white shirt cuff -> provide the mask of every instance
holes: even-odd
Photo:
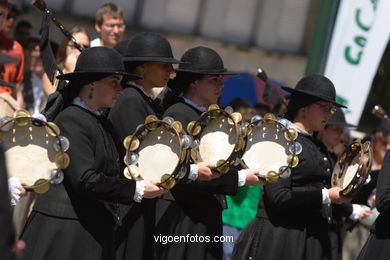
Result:
[[[349,217],[351,220],[356,221],[359,219],[360,212],[362,211],[362,206],[357,204],[352,204],[353,210],[352,214]]]
[[[368,175],[366,180],[364,184],[366,185],[367,184],[371,181],[371,175]]]
[[[197,164],[191,164],[190,167],[190,172],[188,178],[189,179],[195,181],[198,177],[198,168]]]
[[[145,184],[143,180],[139,181],[136,181],[136,190],[134,194],[134,201],[140,203],[142,200],[144,194],[145,188]]]
[[[246,182],[247,172],[244,168],[243,170],[238,171],[238,187],[240,187],[244,186]]]
[[[322,204],[327,204],[331,203],[331,201],[329,195],[328,189],[324,188],[322,190]]]
[[[10,200],[11,206],[15,206],[18,201],[20,200],[20,196],[22,187],[21,183],[18,177],[12,177],[8,179],[8,183]]]

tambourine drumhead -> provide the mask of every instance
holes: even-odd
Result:
[[[0,117],[3,116],[12,116],[15,111],[19,108],[19,106],[16,101],[11,95],[3,93],[0,93]]]
[[[248,134],[247,138],[246,149],[242,159],[246,166],[252,169],[258,169],[260,173],[266,173],[270,171],[279,172],[280,167],[287,166],[288,150],[289,144],[284,137],[283,131],[281,131],[274,125],[269,125],[267,126],[253,127],[251,132]]]
[[[33,185],[35,181],[42,178],[47,180],[50,170],[57,168],[55,161],[56,152],[53,148],[53,143],[57,139],[47,133],[45,127],[37,127],[33,125],[22,127],[15,125],[14,128],[6,132],[1,132],[2,137],[1,142],[4,148],[8,173],[10,177],[16,176],[24,183],[28,185]]]
[[[339,185],[340,188],[345,189],[347,188],[350,183],[351,185],[351,183],[355,177],[356,173],[357,174],[359,167],[359,155],[358,155],[354,157],[351,163],[347,168],[345,174],[341,177]]]
[[[140,173],[143,179],[153,180],[157,182],[161,182],[161,176],[165,174],[172,174],[179,162],[180,148],[180,142],[177,136],[174,136],[162,126],[161,126],[151,131],[150,131],[143,141],[140,144],[138,153],[139,155],[138,161]]]
[[[349,197],[353,197],[360,189],[368,176],[372,161],[372,150],[370,146],[370,142],[366,142],[362,145],[360,140],[356,140],[348,146],[337,162],[333,170],[331,182],[333,187],[341,187],[343,195]]]
[[[226,117],[221,116],[209,122],[204,128],[200,137],[199,151],[201,159],[204,161],[215,165],[220,159],[226,160],[233,152],[236,144],[237,134],[236,130],[234,125],[229,125]]]

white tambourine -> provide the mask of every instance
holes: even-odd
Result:
[[[259,176],[270,182],[276,182],[279,177],[286,178],[290,176],[292,168],[298,165],[299,161],[298,156],[302,151],[302,147],[300,143],[296,141],[298,134],[296,130],[291,127],[291,122],[283,118],[277,118],[273,113],[268,113],[263,116],[258,115],[253,117],[250,124],[248,126],[248,132],[246,138],[246,144],[245,151],[242,158],[242,165],[246,168],[256,169],[259,170]]]
[[[49,188],[51,184],[60,184],[64,178],[62,169],[67,168],[70,162],[69,156],[66,152],[69,147],[69,142],[67,138],[60,135],[60,129],[54,122],[47,122],[44,117],[39,118],[30,116],[26,110],[16,110],[13,117],[2,117],[0,120],[0,137],[1,143],[4,148],[8,175],[11,177],[18,177],[22,183],[26,183],[25,189],[29,191],[33,190],[37,193],[45,193]]]

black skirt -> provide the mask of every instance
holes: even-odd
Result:
[[[243,259],[256,259],[279,260],[287,259],[292,260],[302,260],[307,259],[314,260],[331,259],[330,246],[330,242],[327,234],[326,225],[312,225],[293,228],[287,228],[280,226],[274,226],[267,218],[255,218],[244,228],[235,244],[232,259],[242,260]]]
[[[62,218],[49,216],[36,211],[32,211],[21,236],[21,240],[25,241],[26,247],[23,252],[23,259],[43,260],[52,259],[60,260],[79,259],[89,260],[104,259],[102,255],[102,246],[96,241],[92,235],[83,228],[77,219]]]
[[[390,238],[377,238],[376,234],[375,233],[371,233],[366,243],[362,249],[358,257],[358,260],[369,260],[373,259],[378,260],[388,260],[390,257]]]
[[[156,259],[163,260],[175,259],[198,260],[219,260],[223,258],[223,244],[220,242],[212,242],[215,236],[222,236],[222,221],[221,210],[210,209],[208,212],[198,212],[188,211],[179,206],[177,202],[162,199],[158,199],[159,216],[157,213],[157,224],[155,230],[155,236],[158,241],[156,241]],[[171,238],[176,237],[178,241],[168,242],[167,234]]]

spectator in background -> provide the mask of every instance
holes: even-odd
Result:
[[[45,96],[43,92],[42,82],[42,78],[45,73],[40,55],[39,39],[35,38],[31,38],[27,43],[25,51],[25,58],[26,64],[24,77],[23,88],[23,94],[25,102],[26,108],[32,114],[37,114],[43,109],[46,102]]]
[[[25,20],[20,20],[16,25],[15,27],[13,36],[15,40],[19,42],[23,47],[24,48],[26,48],[27,42],[31,37],[31,32],[33,28],[32,24],[29,21]]]
[[[21,84],[23,80],[24,68],[24,55],[22,46],[16,41],[9,38],[5,29],[6,20],[8,16],[9,6],[7,0],[0,0],[0,14],[2,21],[0,31],[0,49],[1,53],[14,57],[18,60],[16,63],[6,64],[0,67],[1,72],[0,79],[10,83],[16,85],[15,88],[10,87],[6,86],[0,86],[0,93],[6,93],[11,95],[17,102],[20,107],[24,107],[23,95],[22,94]]]
[[[113,48],[115,45],[123,39],[124,34],[126,26],[122,8],[113,3],[106,3],[100,7],[97,11],[95,21],[95,30],[99,33],[99,37],[91,41],[91,47],[102,46]]]
[[[256,115],[260,115],[262,116],[267,113],[270,112],[270,107],[266,104],[261,104],[259,103],[255,105],[255,107]]]
[[[241,113],[242,116],[245,121],[250,122],[251,118],[256,114],[255,110],[252,105],[247,99],[243,98],[236,98],[230,102],[229,106],[231,106],[234,110],[235,111]]]
[[[64,37],[58,48],[56,55],[56,60],[58,68],[65,74],[74,71],[76,62],[80,52],[68,38]],[[85,48],[90,48],[90,37],[86,29],[82,27],[76,26],[69,32],[74,38],[78,44]],[[52,85],[46,73],[43,76],[43,90],[46,98],[57,89],[56,83]]]
[[[10,3],[9,4],[9,8],[8,15],[5,22],[3,29],[3,33],[9,38],[11,39],[14,31],[15,23],[16,19],[19,15],[19,11],[15,5]],[[22,45],[23,47],[22,43],[18,42]],[[15,37],[14,39],[16,40]]]

